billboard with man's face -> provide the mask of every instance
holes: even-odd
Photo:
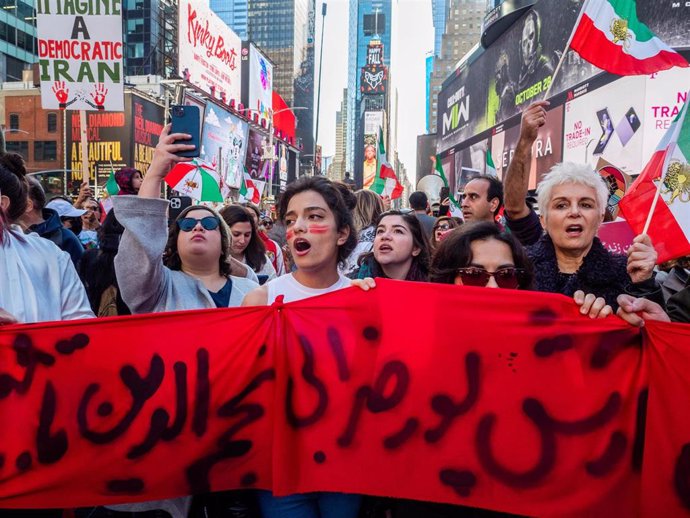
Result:
[[[439,152],[443,152],[500,123],[515,124],[511,120],[532,102],[543,99],[552,80],[554,71],[563,54],[566,43],[576,21],[584,0],[540,0],[504,33],[500,38],[468,65],[455,71],[445,84],[438,96],[437,136]],[[687,19],[690,9],[673,0],[637,0],[637,16],[656,34],[670,45],[680,47],[690,45],[690,33],[687,29]],[[600,74],[601,70],[584,61],[573,51],[567,51],[549,97],[569,89]],[[605,75],[596,79],[601,84],[615,80],[614,76]]]

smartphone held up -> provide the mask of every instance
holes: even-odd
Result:
[[[172,122],[171,133],[183,133],[191,135],[191,139],[187,140],[178,140],[177,143],[194,145],[196,147],[191,150],[178,151],[175,154],[181,157],[200,157],[200,114],[198,106],[182,105],[175,105],[171,107]]]

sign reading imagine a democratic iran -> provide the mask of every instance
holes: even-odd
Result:
[[[38,48],[42,105],[44,109],[104,110],[123,111],[123,58],[121,0],[100,0],[96,2],[83,2],[75,0],[36,0]]]

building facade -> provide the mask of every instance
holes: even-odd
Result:
[[[210,0],[210,8],[243,40],[248,40],[248,0]]]
[[[432,19],[434,30],[434,56],[439,56],[441,52],[442,38],[446,28],[446,21],[450,0],[432,0]]]
[[[344,172],[348,171],[346,164],[346,151],[347,129],[348,99],[348,91],[346,87],[343,91],[343,98],[341,102],[340,109],[336,114],[336,127],[335,152],[332,163],[329,178],[333,180],[344,180]]]
[[[302,147],[301,175],[313,169],[314,157],[314,60],[315,0],[247,0],[247,37],[259,47],[274,64],[273,88],[282,96],[288,106],[308,108],[296,113],[297,117],[296,136]]]
[[[63,117],[66,111],[56,110],[44,110],[41,105],[40,89],[33,87],[33,83],[18,83],[6,84],[0,92],[0,109],[2,113],[0,119],[4,127],[6,151],[19,153],[25,159],[27,171],[32,172],[49,169],[61,169],[63,165]]]
[[[348,116],[347,165],[347,170],[352,171],[356,170],[355,158],[358,147],[356,141],[358,130],[361,134],[361,117],[362,113],[360,85],[361,71],[366,64],[368,44],[373,40],[378,40],[383,44],[384,52],[383,64],[388,67],[390,62],[392,15],[392,0],[351,0],[349,14],[348,86],[349,91],[348,106]]]
[[[437,102],[438,94],[444,81],[457,66],[458,62],[480,41],[482,23],[486,10],[486,0],[448,0],[448,7],[445,28],[442,38],[440,54],[434,57],[433,69],[429,89],[429,104],[428,127],[432,129],[437,127],[437,115],[438,111]]]
[[[0,3],[2,7],[0,11],[0,81],[22,81],[23,70],[36,61],[37,44],[36,31],[36,21],[33,1],[21,0],[5,0]]]

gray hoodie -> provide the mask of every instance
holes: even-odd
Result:
[[[168,200],[125,195],[113,197],[113,206],[118,220],[125,228],[115,260],[115,269],[122,298],[133,314],[211,308],[216,307],[208,291],[200,281],[181,271],[173,271],[163,265],[162,256],[168,236],[167,221]],[[232,290],[228,307],[238,307],[247,293],[259,285],[250,279],[232,276]]]

